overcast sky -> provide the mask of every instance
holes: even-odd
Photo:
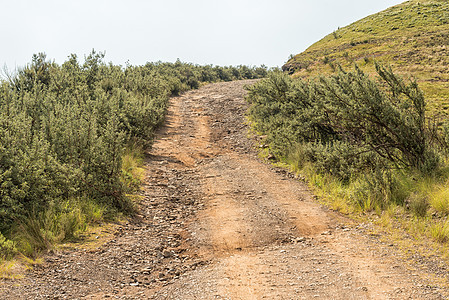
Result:
[[[58,63],[64,62],[69,54],[75,53],[82,58],[93,49],[106,52],[106,61],[111,61],[115,64],[125,65],[126,61],[137,66],[150,61],[174,61],[178,58],[183,61],[199,64],[230,65],[254,65],[281,66],[288,58],[290,54],[297,54],[326,35],[361,18],[402,2],[402,0],[136,0],[0,0],[0,66],[6,65],[10,70],[30,62],[32,54],[44,51],[49,59],[53,59]]]

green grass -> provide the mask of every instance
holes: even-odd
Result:
[[[332,72],[334,66],[338,63],[347,69],[356,63],[367,73],[374,73],[374,61],[391,65],[395,73],[408,77],[415,77],[423,90],[429,103],[428,111],[442,113],[446,116],[449,112],[447,102],[449,95],[449,57],[447,53],[449,49],[449,2],[444,0],[411,0],[372,15],[339,29],[325,37],[288,61],[284,67],[294,72],[294,76],[303,77],[309,77]]]
[[[17,262],[18,261],[12,260],[6,260],[4,261],[0,261],[0,279],[19,279],[23,277],[23,276],[19,270],[20,269],[22,269],[22,265]]]
[[[143,168],[144,158],[144,151],[141,146],[133,145],[128,145],[122,158],[122,174],[121,179],[123,183],[127,186],[128,191],[134,191],[139,188],[143,180],[144,176],[145,169]]]
[[[449,241],[449,221],[445,221],[447,222],[438,222],[434,224],[431,225],[430,230],[431,236],[437,241],[443,243],[445,243]]]
[[[445,185],[439,185],[441,186],[436,186],[429,194],[429,204],[435,211],[439,213],[443,216],[448,216],[449,214],[449,186]]]

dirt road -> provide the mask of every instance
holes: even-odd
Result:
[[[22,280],[4,283],[0,291],[0,297],[14,299],[99,299],[108,298],[133,299],[446,299],[447,291],[424,282],[425,272],[404,261],[392,245],[385,245],[365,233],[366,224],[355,224],[343,217],[320,206],[305,184],[284,171],[261,162],[254,148],[254,138],[249,137],[244,115],[246,109],[243,86],[251,81],[213,84],[172,99],[165,126],[159,131],[156,143],[149,154],[147,175],[139,217],[119,227],[108,242],[98,248],[87,250],[71,249],[48,256],[45,264],[31,272]]]

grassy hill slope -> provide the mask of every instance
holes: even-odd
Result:
[[[283,70],[288,72],[296,77],[306,77],[329,73],[339,64],[350,69],[356,62],[365,72],[374,73],[374,61],[391,65],[396,74],[400,74],[405,77],[411,76],[416,78],[428,101],[428,110],[435,112],[440,112],[444,115],[449,115],[449,2],[445,0],[411,0],[360,20],[348,26],[337,30],[311,46],[305,51],[293,57],[283,66]]]

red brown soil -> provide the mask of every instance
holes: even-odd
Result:
[[[0,298],[17,299],[99,299],[108,298],[131,299],[388,299],[444,299],[449,295],[443,288],[425,283],[425,272],[408,264],[392,245],[386,245],[364,233],[364,224],[357,224],[319,205],[305,184],[287,172],[273,167],[257,158],[255,138],[249,136],[244,114],[246,110],[243,86],[253,81],[240,81],[209,85],[172,99],[166,123],[158,133],[156,141],[148,156],[147,174],[139,216],[120,226],[110,241],[90,251],[74,249],[46,256],[46,263],[30,272],[21,280],[3,282],[0,292]]]

